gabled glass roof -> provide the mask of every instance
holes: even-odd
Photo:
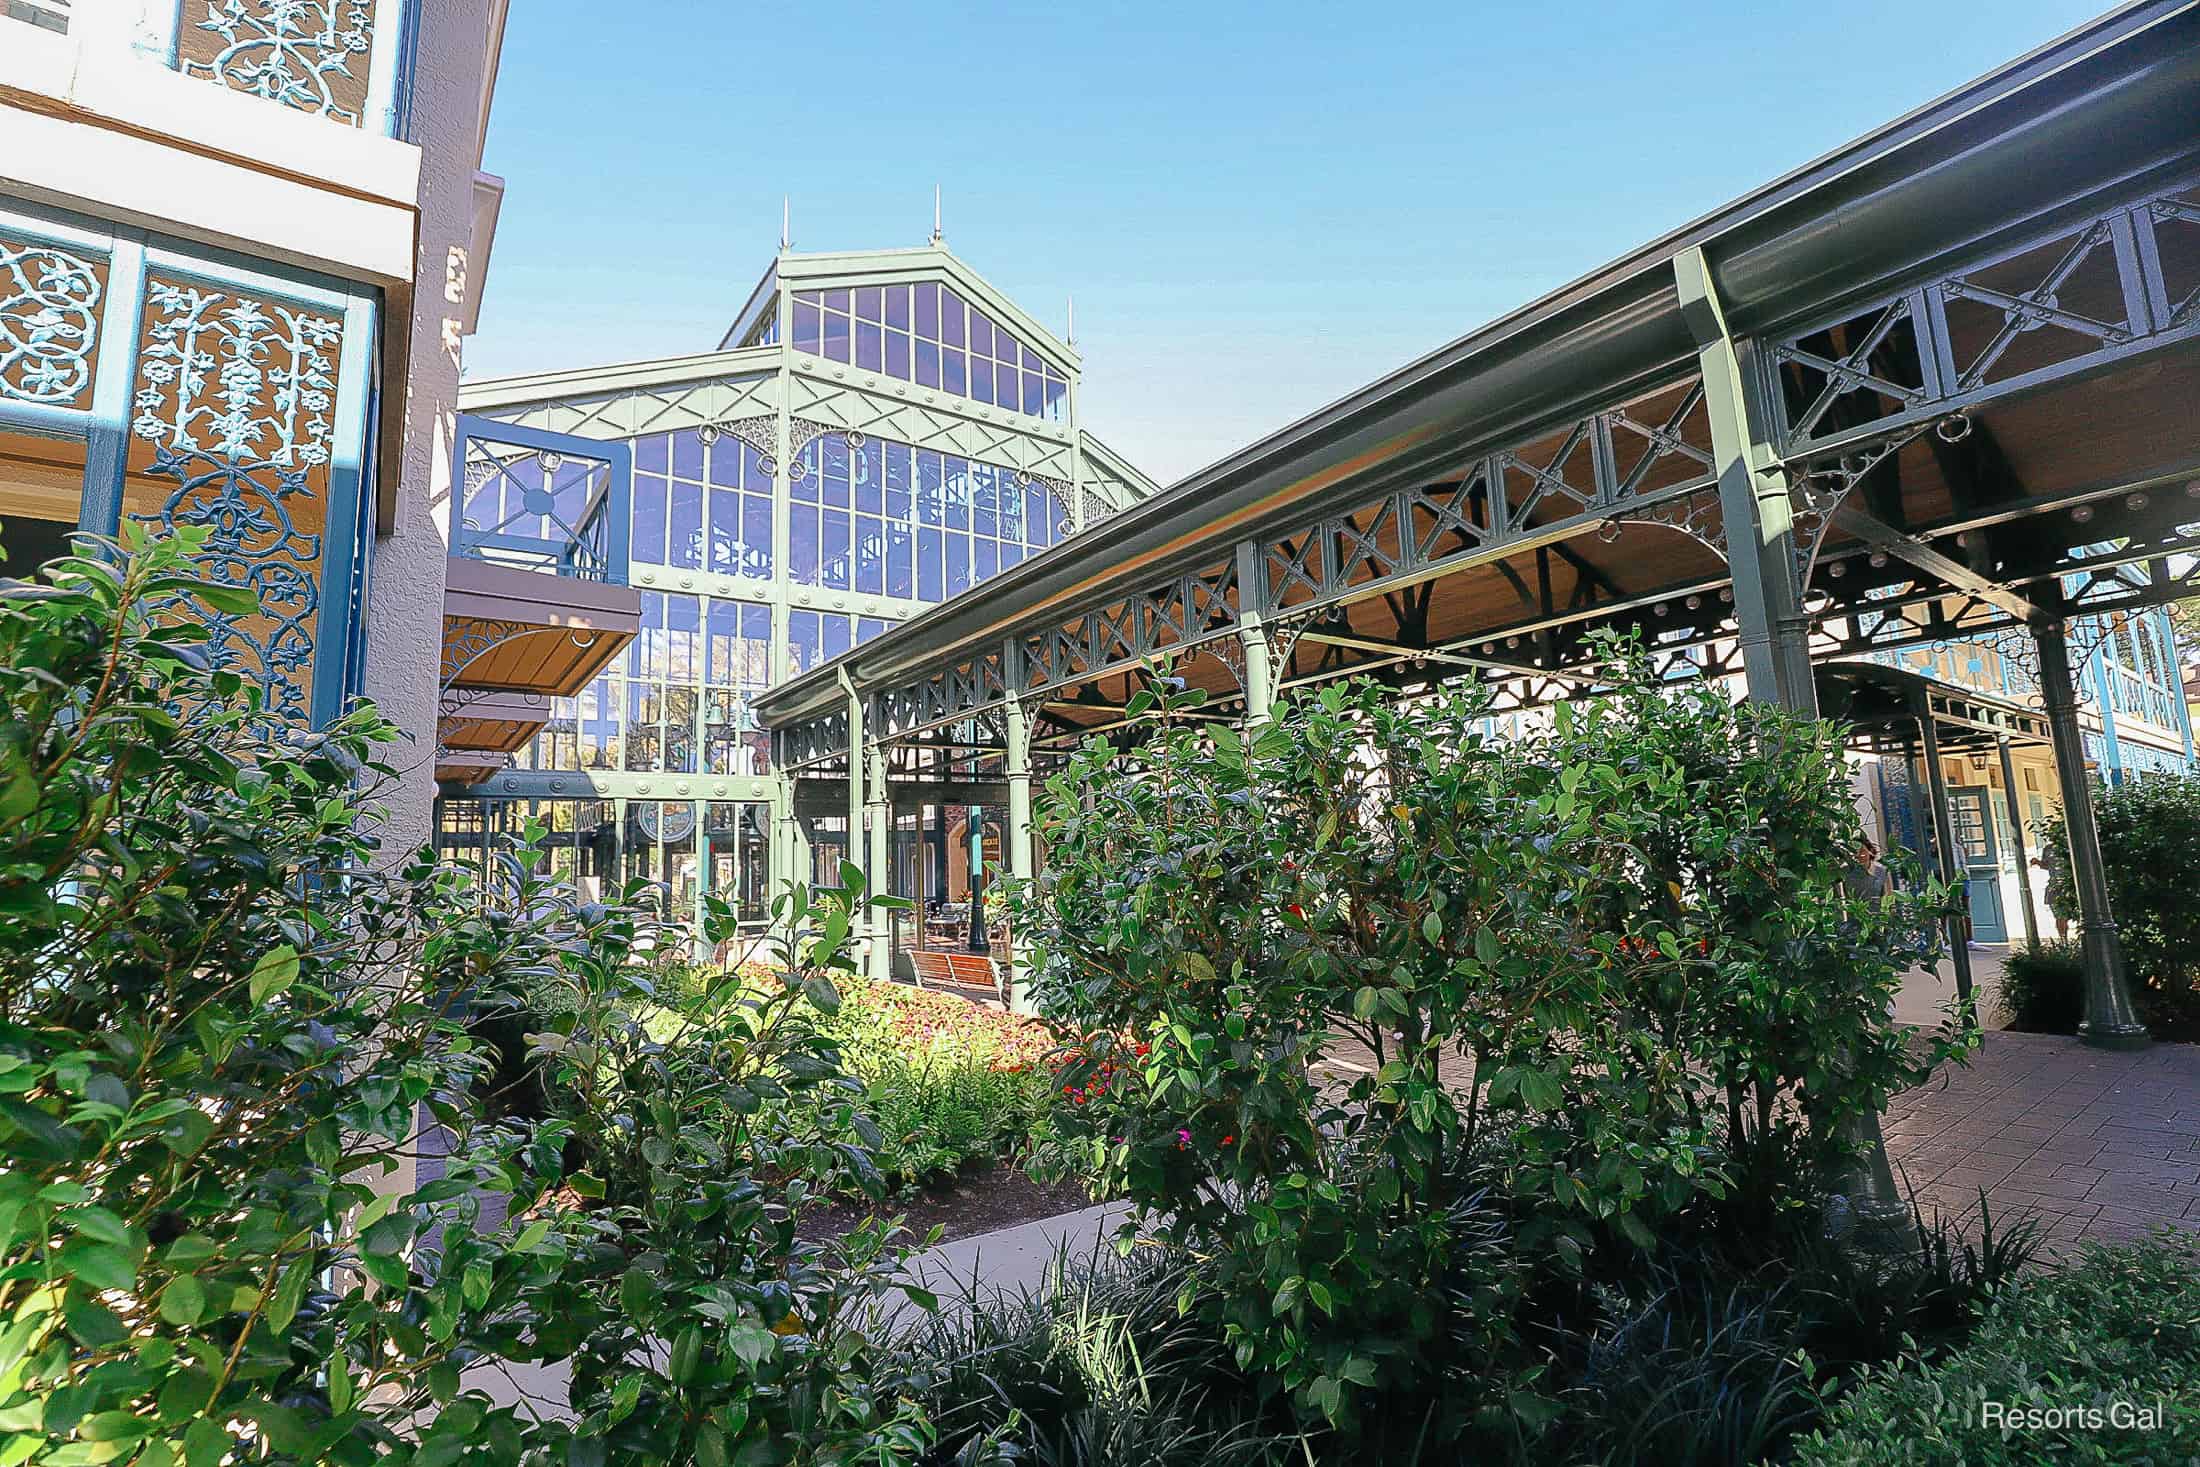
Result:
[[[926,282],[814,289],[794,291],[789,342],[795,350],[1055,423],[1068,420],[1067,375],[948,283]]]

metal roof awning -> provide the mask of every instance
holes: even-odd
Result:
[[[2017,703],[1911,670],[1870,662],[1843,661],[1818,665],[1814,672],[1823,715],[1851,725],[1853,746],[1881,753],[1902,753],[1920,737],[1920,720],[1929,716],[1934,721],[1939,748],[1944,752],[1970,753],[1996,749],[2005,741],[2013,745],[2051,745],[2046,715]]]
[[[2200,181],[2200,2],[2130,4],[1403,368],[757,701],[759,719],[783,739],[780,767],[797,769],[846,759],[845,676],[867,708],[866,735],[890,747],[991,713],[1012,696],[1033,706],[1041,745],[1103,720],[1161,658],[1223,710],[1244,697],[1243,639],[1263,637],[1278,689],[1362,672],[1407,687],[1464,675],[1501,684],[1519,707],[1582,687],[1600,628],[1637,634],[1666,664],[1729,672],[1736,631],[1721,465],[1736,458],[1787,483],[1814,659],[1833,659],[2156,602],[2187,592],[2200,533]],[[1714,436],[1737,392],[1752,404],[1748,443]],[[1724,351],[1739,385],[1705,370]]]

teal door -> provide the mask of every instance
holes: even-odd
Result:
[[[2008,928],[2003,902],[1998,834],[1989,790],[1983,787],[1950,788],[1948,795],[1956,855],[1965,873],[1973,941],[1993,943],[2007,942]]]

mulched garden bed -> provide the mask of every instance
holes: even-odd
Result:
[[[942,1229],[941,1242],[950,1242],[1093,1206],[1095,1201],[1080,1182],[1041,1183],[1012,1164],[981,1162],[963,1169],[948,1180],[879,1202],[838,1203],[814,1210],[803,1218],[798,1232],[807,1240],[821,1241],[843,1235],[868,1216],[905,1217],[910,1241],[921,1242],[935,1225]]]

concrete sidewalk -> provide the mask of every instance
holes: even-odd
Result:
[[[912,1256],[905,1272],[912,1282],[940,1296],[943,1308],[974,1298],[990,1298],[1038,1290],[1045,1282],[1050,1268],[1060,1256],[1081,1262],[1108,1245],[1120,1223],[1129,1215],[1129,1205],[1116,1201],[947,1243]]]

